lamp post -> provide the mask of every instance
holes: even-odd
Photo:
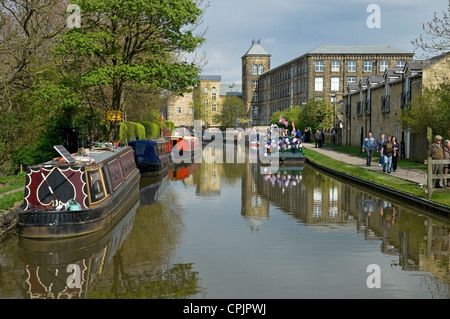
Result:
[[[333,123],[332,140],[332,144],[335,145],[336,145],[335,141],[336,129],[336,95],[334,94],[329,94],[332,100],[333,104]]]

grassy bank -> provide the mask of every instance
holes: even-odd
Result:
[[[305,155],[311,160],[319,164],[340,172],[348,174],[383,186],[392,188],[415,196],[421,198],[428,199],[428,195],[425,193],[425,189],[420,189],[416,183],[409,182],[392,176],[375,171],[368,170],[363,167],[359,167],[338,161],[314,151],[312,148],[308,148]],[[450,206],[450,192],[447,190],[433,192],[432,198],[430,200],[440,204]],[[425,164],[417,163],[410,161],[403,160],[399,162],[399,167],[406,167],[420,169],[425,169]],[[348,154],[355,152],[355,150],[348,150]],[[341,147],[341,151],[346,151]],[[354,153],[355,155],[359,153]]]
[[[23,200],[24,193],[25,179],[25,173],[22,173],[15,176],[11,176],[5,177],[0,178],[0,210],[7,210],[13,207],[15,203],[19,202]]]

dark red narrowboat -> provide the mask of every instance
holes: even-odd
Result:
[[[123,215],[124,210],[139,200],[139,191],[140,173],[136,166],[132,148],[128,147],[113,149],[105,148],[89,150],[89,156],[73,156],[60,146],[54,147],[60,150],[63,157],[40,165],[28,167],[26,181],[24,202],[18,213],[18,230],[20,235],[29,238],[62,238],[79,236],[95,232],[118,221]]]

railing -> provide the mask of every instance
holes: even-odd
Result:
[[[450,164],[450,160],[434,160],[433,161],[431,157],[428,157],[426,161],[425,159],[425,163],[427,166],[427,183],[428,197],[431,198],[433,192],[434,184],[434,180],[437,179],[442,179],[445,186],[447,183],[448,179],[450,179],[450,174],[444,174],[444,165],[446,164]],[[433,166],[435,165],[441,165],[441,173],[439,174],[433,174]]]

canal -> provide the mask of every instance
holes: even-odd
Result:
[[[449,299],[449,223],[422,212],[324,175],[307,165],[282,169],[275,173],[262,174],[256,163],[205,163],[198,164],[176,166],[162,176],[142,179],[140,200],[120,222],[108,233],[60,241],[40,241],[21,238],[14,231],[0,240],[0,298],[92,298],[224,299],[371,298],[426,298]]]

